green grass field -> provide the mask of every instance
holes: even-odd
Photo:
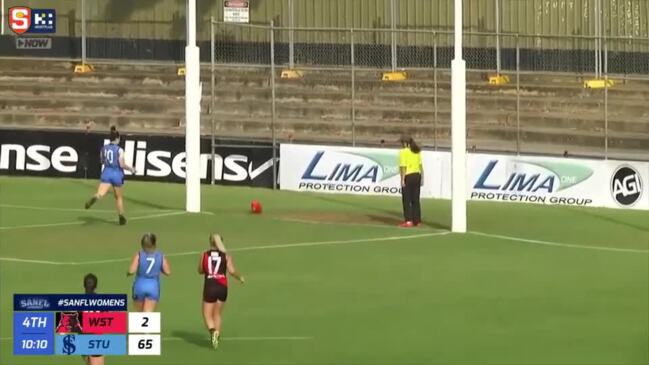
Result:
[[[108,364],[649,364],[649,212],[509,204],[473,203],[469,204],[469,235],[449,234],[450,201],[424,201],[425,227],[410,229],[395,228],[400,215],[400,200],[391,198],[276,192],[270,190],[203,186],[202,205],[207,214],[184,215],[184,185],[129,182],[126,188],[129,225],[118,227],[110,195],[88,212],[81,209],[86,198],[95,191],[96,181],[1,177],[0,182],[0,364],[81,364],[80,357],[12,357],[12,294],[17,293],[80,293],[84,273],[93,272],[99,276],[100,293],[130,293],[132,281],[124,276],[131,256],[138,249],[141,233],[152,231],[158,235],[160,248],[168,255],[174,275],[163,279],[161,304],[163,340],[161,357],[108,357]],[[224,321],[222,346],[217,352],[210,348],[200,314],[202,279],[196,272],[200,251],[206,249],[209,232],[221,232],[247,282],[242,286],[232,283]],[[250,200],[259,199],[265,206],[261,216],[247,214]],[[49,263],[24,262],[20,260],[43,260]]]

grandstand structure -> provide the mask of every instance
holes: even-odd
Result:
[[[391,144],[395,133],[410,132],[430,148],[450,147],[450,63],[452,56],[452,4],[448,1],[387,0],[319,1],[272,0],[250,6],[250,24],[238,25],[222,23],[222,6],[199,4],[198,35],[202,63],[202,133],[246,139],[269,139],[273,133],[279,140],[371,145]],[[649,160],[649,125],[646,120],[647,87],[649,83],[649,7],[645,1],[609,2],[594,0],[541,1],[465,1],[465,56],[467,63],[467,147],[472,150],[586,156]],[[105,130],[114,123],[127,132],[184,133],[184,78],[176,73],[184,58],[184,6],[172,0],[142,2],[125,8],[109,0],[87,3],[83,28],[77,1],[53,1],[59,15],[57,32],[50,50],[20,50],[15,47],[16,36],[7,29],[0,37],[0,126]],[[80,29],[86,29],[85,61],[94,66],[94,73],[72,74],[82,54]],[[389,82],[380,80],[383,73],[392,70],[405,71],[408,80]],[[611,88],[588,88],[588,81],[607,78],[615,81]],[[282,70],[299,69],[301,78],[281,79]],[[489,77],[506,75],[509,83],[490,86]],[[270,74],[274,63],[274,84]]]

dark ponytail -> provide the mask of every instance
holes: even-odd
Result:
[[[88,294],[94,294],[97,286],[98,281],[97,277],[94,274],[90,273],[84,277],[84,285],[85,293]]]
[[[421,149],[419,145],[417,144],[413,138],[410,138],[409,143],[408,142],[410,150],[414,153],[420,153],[421,151]]]
[[[120,135],[115,126],[111,126],[110,133],[110,141],[114,141],[117,140],[120,136]]]

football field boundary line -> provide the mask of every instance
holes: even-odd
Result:
[[[549,241],[530,239],[502,235],[471,231],[469,234],[486,237],[499,239],[509,241],[520,242],[541,245],[558,247],[569,248],[615,252],[649,254],[649,250],[634,249],[626,248],[619,248],[603,246],[590,246],[565,243]]]
[[[234,336],[232,337],[223,337],[221,341],[284,341],[304,341],[313,340],[313,337],[309,336]],[[161,341],[187,341],[185,338],[174,336],[161,336]],[[12,341],[14,337],[1,337],[0,341]],[[206,337],[206,343],[210,342]]]
[[[0,208],[9,208],[31,210],[51,211],[72,212],[105,213],[116,213],[116,209],[94,209],[72,208],[60,208],[54,207],[36,206],[24,205],[4,204],[0,204]],[[179,209],[151,209],[147,210],[134,210],[129,213],[145,213],[162,212],[166,212],[179,211]]]
[[[401,227],[396,224],[392,225],[388,224],[359,223],[339,222],[321,221],[292,218],[272,217],[268,219],[276,221],[302,224],[321,225],[343,226],[362,227],[367,227],[387,229],[398,230],[403,230],[403,227]],[[428,231],[440,231],[437,229],[416,228],[419,230]]]
[[[231,252],[237,252],[263,250],[302,247],[306,247],[332,245],[341,245],[359,243],[365,243],[393,241],[440,236],[450,234],[450,231],[439,231],[437,232],[418,234],[383,237],[354,239],[350,240],[317,241],[315,242],[302,242],[285,244],[265,245],[235,248],[228,250]],[[66,266],[74,266],[103,264],[123,262],[130,262],[133,257],[79,262],[64,262],[52,261],[6,257],[0,257],[0,261],[39,264],[45,265]],[[202,253],[204,251],[190,251],[185,252],[165,254],[166,257],[177,257],[195,255]]]
[[[304,341],[313,340],[313,337],[307,336],[239,336],[237,337],[224,337],[219,340],[222,341],[283,341]],[[186,341],[184,338],[175,336],[164,336],[161,341]],[[206,343],[210,342],[206,338]]]
[[[38,228],[53,227],[66,226],[83,225],[88,223],[85,221],[71,221],[67,222],[54,223],[40,224],[28,225],[10,226],[0,227],[0,231],[4,230],[21,229],[29,229]],[[179,215],[187,213],[184,211],[171,211],[173,212],[168,212],[148,215],[135,217],[127,219],[130,221],[135,221],[149,219],[171,216]]]

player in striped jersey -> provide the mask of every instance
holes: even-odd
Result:
[[[218,234],[212,234],[210,237],[210,249],[204,252],[201,257],[198,268],[198,273],[204,276],[203,302],[203,315],[205,324],[209,331],[213,347],[217,349],[220,339],[221,323],[223,308],[228,296],[228,285],[227,274],[229,274],[243,284],[246,280],[235,268],[232,257],[227,252],[222,237]]]

